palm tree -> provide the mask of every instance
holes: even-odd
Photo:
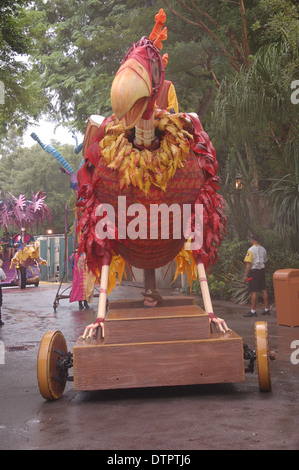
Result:
[[[272,212],[274,216],[275,228],[280,235],[287,238],[289,246],[294,247],[294,240],[299,238],[298,212],[299,208],[299,147],[297,139],[299,128],[299,107],[291,103],[290,73],[290,62],[298,60],[299,55],[297,49],[293,51],[285,44],[272,44],[260,49],[253,59],[250,67],[242,70],[231,82],[224,82],[219,90],[215,104],[215,124],[218,128],[222,137],[226,138],[229,146],[234,148],[237,170],[242,172],[245,183],[245,188],[249,188],[253,179],[257,190],[259,189],[259,176],[258,171],[262,166],[263,162],[254,157],[254,148],[262,149],[263,153],[272,166],[272,171],[283,177],[267,180],[271,187],[267,193],[267,200],[273,202]],[[251,205],[253,201],[253,194],[245,193]],[[260,201],[262,193],[258,192],[258,200]]]
[[[7,193],[10,195],[4,197],[2,201],[0,201],[0,225],[4,226],[6,231],[8,230],[8,226],[12,225],[20,229],[24,227],[27,229],[32,229],[45,221],[46,219],[51,220],[51,213],[45,202],[46,196],[43,191],[38,191],[35,195],[32,191],[32,198],[28,199],[22,194],[16,197],[11,193]]]

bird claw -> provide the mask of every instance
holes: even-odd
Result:
[[[210,323],[212,323],[216,326],[216,330],[221,333],[226,333],[227,331],[231,331],[230,327],[229,329],[224,319],[220,318],[215,316],[214,313],[210,313],[209,315],[209,319]]]
[[[96,336],[99,326],[101,329],[101,337],[104,338],[104,318],[98,318],[95,322],[87,326],[86,327],[84,332],[81,338],[83,341],[88,340],[90,340]]]

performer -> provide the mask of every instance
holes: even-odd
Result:
[[[164,109],[169,112],[173,114],[179,113],[179,108],[178,101],[175,89],[173,82],[165,79],[161,87],[161,90],[156,102],[157,108]],[[162,60],[165,69],[168,62],[168,55],[167,53],[163,55]]]
[[[161,91],[156,103],[159,108],[164,109],[168,111],[173,114],[179,112],[178,102],[176,93],[175,88],[172,82],[167,80],[164,80]]]
[[[72,267],[73,276],[73,280],[71,292],[70,297],[70,302],[78,301],[79,305],[79,309],[88,309],[89,307],[88,301],[92,302],[94,290],[94,285],[95,279],[94,275],[90,272],[88,272],[85,266],[85,255],[78,256],[77,251],[70,256],[69,260]]]
[[[21,249],[27,244],[34,242],[34,238],[30,233],[29,235],[24,227],[22,227],[20,233],[14,236],[13,239],[13,246],[19,250]]]

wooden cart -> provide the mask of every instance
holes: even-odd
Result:
[[[267,327],[267,322],[256,322],[255,327],[256,350],[251,350],[235,332],[229,331],[225,333],[211,333],[208,315],[189,296],[164,297],[162,307],[144,308],[141,301],[130,300],[126,301],[111,301],[104,325],[104,337],[98,334],[97,339],[89,341],[77,340],[72,353],[68,351],[64,335],[59,331],[50,331],[45,334],[40,345],[37,363],[37,377],[41,395],[47,400],[54,400],[61,397],[67,381],[73,381],[75,390],[80,391],[202,384],[227,383],[236,383],[245,381],[245,372],[253,372],[255,359],[257,363],[259,387],[261,391],[271,391],[271,383],[269,359],[274,357],[269,349]],[[244,360],[249,360],[249,366],[245,369]],[[73,368],[73,377],[69,376],[69,368]]]

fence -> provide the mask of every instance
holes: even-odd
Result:
[[[72,281],[72,270],[69,260],[74,248],[74,238],[70,233],[67,237],[67,255],[66,263],[64,262],[65,254],[65,235],[43,235],[35,238],[40,244],[40,257],[47,261],[47,266],[41,266],[41,270],[40,281],[56,282],[54,281],[61,282],[63,277],[63,282],[68,282]],[[165,278],[164,278],[168,266],[156,269],[156,282],[157,288],[180,287],[185,283],[179,278],[172,284],[176,267],[174,262]],[[143,270],[135,268],[133,268],[134,278],[133,278],[127,269],[127,280],[143,286]]]
[[[69,259],[73,251],[74,245],[74,238],[70,233],[67,237],[67,251],[66,262],[65,259],[65,235],[50,235],[52,236],[43,235],[35,238],[40,244],[40,257],[48,262],[46,266],[41,266],[41,272],[40,279],[43,281],[55,282],[56,281],[60,282],[62,279],[66,282],[72,281],[72,271]]]

